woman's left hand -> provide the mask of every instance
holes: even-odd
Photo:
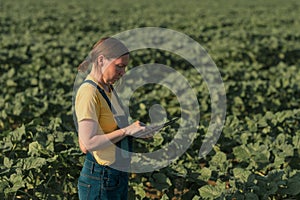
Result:
[[[153,125],[155,126],[149,125],[151,126],[147,126],[146,125],[145,130],[141,131],[134,135],[136,137],[145,139],[149,139],[153,138],[154,134],[158,131],[164,126],[160,125]]]

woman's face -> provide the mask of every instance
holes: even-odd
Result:
[[[103,77],[102,75],[103,81],[107,84],[112,84],[114,83],[122,77],[125,73],[125,69],[128,64],[129,60],[129,55],[124,55],[116,59],[105,59],[106,61],[104,67],[105,65],[103,72]]]

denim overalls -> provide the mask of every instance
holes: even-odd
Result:
[[[82,200],[126,200],[128,193],[128,173],[117,170],[112,168],[108,166],[99,165],[95,160],[91,153],[87,153],[83,167],[81,171],[80,176],[78,181],[79,199]]]

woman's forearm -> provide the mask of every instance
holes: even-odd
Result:
[[[79,138],[85,147],[88,151],[93,151],[103,149],[119,141],[125,137],[125,130],[121,129],[116,130],[110,133],[103,134],[105,133],[101,130],[97,130],[99,129],[98,125],[95,121],[91,120],[84,120],[79,122],[79,130],[78,128],[79,134]],[[98,134],[101,133],[102,131],[102,134]]]

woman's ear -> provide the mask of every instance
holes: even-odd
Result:
[[[99,55],[97,59],[97,65],[101,67],[103,67],[104,63],[104,56],[103,55]]]

